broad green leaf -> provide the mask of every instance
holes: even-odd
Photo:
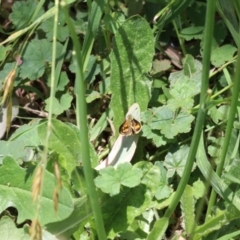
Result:
[[[172,98],[168,100],[167,105],[172,111],[174,111],[178,109],[182,109],[185,111],[187,111],[192,108],[194,103],[193,96],[196,95],[196,86],[194,82],[189,80],[190,79],[185,79],[181,81],[177,81],[170,90],[170,95],[171,93]]]
[[[96,139],[102,132],[107,126],[108,122],[107,121],[107,114],[105,111],[98,120],[96,124],[95,124],[93,128],[91,128],[89,132],[90,136],[90,141],[92,141]]]
[[[202,70],[202,63],[192,57],[191,55],[186,55],[186,57],[182,60],[183,64],[183,70],[176,72],[171,73],[169,77],[170,85],[171,88],[173,88],[177,81],[178,82],[187,82],[190,84],[188,90],[189,92],[190,90],[190,95],[199,93],[200,91],[201,84]],[[195,85],[193,89],[192,81]]]
[[[48,63],[52,62],[52,43],[48,41],[45,39],[41,40],[35,39],[30,42],[29,42],[23,55],[23,63],[20,67],[20,77],[25,78],[29,78],[30,80],[34,80],[42,76]],[[62,51],[63,45],[58,42],[57,41],[57,46],[56,55],[57,59],[59,57]]]
[[[53,150],[59,154],[63,155],[64,160],[61,164],[67,171],[70,177],[72,172],[75,167],[82,164],[81,155],[80,132],[78,128],[74,125],[70,124],[65,124],[58,120],[52,120],[52,131],[50,135],[48,145],[50,150]],[[47,122],[40,122],[38,129],[39,139],[44,146],[46,140],[47,128]],[[91,145],[90,146],[90,154],[93,166],[96,166],[98,160],[96,155]]]
[[[0,141],[0,150],[1,148],[0,157],[0,163],[2,163],[3,158],[6,156],[11,156],[18,161],[27,161],[34,160],[35,158],[35,151],[37,151],[38,147],[40,144],[38,137],[37,128],[38,120],[27,125],[23,125],[17,129],[8,141]]]
[[[146,186],[151,192],[152,197],[154,197],[157,190],[161,183],[160,184],[161,178],[161,171],[159,167],[152,164],[152,163],[142,161],[135,164],[134,167],[137,168],[141,169],[143,173],[143,177],[141,181],[141,183],[146,185]]]
[[[185,133],[190,131],[191,129],[191,123],[194,119],[194,117],[190,114],[181,112],[178,114],[166,106],[161,107],[157,108],[152,108],[152,110],[148,110],[152,112],[152,115],[151,122],[147,123],[152,129],[156,129],[160,130],[163,135],[167,138],[170,139],[180,133]]]
[[[35,171],[33,173],[33,169],[28,169],[26,170],[18,166],[17,162],[11,157],[5,157],[3,160],[3,164],[0,168],[0,212],[11,206],[16,208],[18,211],[18,215],[17,222],[20,223],[28,219],[33,219],[36,214],[36,203],[33,203],[32,196],[32,184]],[[62,220],[69,216],[73,210],[73,204],[70,194],[64,186],[59,192],[58,205],[58,212],[56,213],[54,209],[53,202],[53,193],[56,181],[54,175],[48,172],[49,171],[44,171],[44,178],[41,197],[40,201],[41,205],[38,218],[41,225],[44,225],[51,222],[58,221]]]
[[[12,12],[9,17],[17,29],[21,28],[27,24],[28,24],[37,7],[38,3],[37,1],[33,0],[29,0],[25,1],[15,1],[15,2],[12,7]],[[31,20],[35,20],[44,13],[42,9],[35,18]]]
[[[59,15],[58,13],[58,21],[57,38],[60,42],[64,42],[69,35],[69,31],[67,26],[63,26],[65,25],[65,18],[63,10],[60,7],[58,10]],[[52,41],[53,37],[54,21],[54,17],[52,17],[42,22],[42,23],[39,27],[39,29],[42,29],[46,34],[47,39],[50,41]]]
[[[156,147],[160,147],[161,146],[166,145],[167,142],[165,137],[160,133],[161,132],[157,130],[153,130],[150,126],[146,125],[143,125],[142,130],[142,136],[146,137],[148,139],[152,139],[152,140]]]
[[[159,169],[155,166],[153,167],[151,163],[147,162],[140,162],[132,167],[134,168],[140,168],[143,172],[143,177],[140,185],[133,188],[129,188],[123,187],[118,195],[111,197],[105,196],[102,206],[102,211],[107,232],[109,238],[114,238],[117,233],[126,231],[128,227],[132,224],[136,217],[146,211],[146,209],[153,207],[153,203],[152,199],[157,188],[159,184]]]
[[[102,93],[101,95],[98,91],[91,91],[87,96],[86,98],[86,102],[89,103],[93,102],[93,101],[102,97]]]
[[[59,100],[54,97],[53,98],[53,109],[52,113],[57,116],[59,115],[70,108],[71,107],[71,103],[73,99],[73,96],[71,95],[67,92],[68,93],[62,94],[60,100]],[[45,100],[46,105],[45,107],[46,111],[49,111],[50,103],[50,98],[49,98]]]
[[[233,56],[234,54],[237,50],[237,48],[229,44],[226,44],[212,51],[211,58],[211,62],[215,67],[219,67],[224,64],[224,63],[228,61],[232,61],[233,60]]]
[[[70,81],[68,77],[66,72],[61,71],[60,74],[58,84],[56,87],[56,91],[64,91],[66,86],[69,82]],[[51,87],[51,82],[50,84],[51,78],[50,80],[51,76],[50,75],[47,81],[48,86]]]
[[[218,164],[219,162],[219,157],[221,156],[223,143],[224,143],[224,139],[223,137],[219,137],[217,138],[211,137],[209,142],[208,149],[208,153],[211,157],[216,158],[217,158],[215,162]]]
[[[166,198],[170,196],[170,195],[173,191],[170,187],[168,183],[167,172],[165,168],[163,166],[162,162],[158,162],[160,161],[156,162],[155,161],[155,165],[160,169],[160,179],[158,189],[156,191],[155,196],[157,200],[161,200]]]
[[[176,172],[181,178],[185,167],[189,151],[189,147],[185,145],[181,145],[180,149],[173,153],[169,152],[168,153],[165,158],[164,165],[168,170],[167,177],[168,175],[168,178],[173,176]]]
[[[73,199],[74,205],[74,210],[71,214],[71,215],[61,221],[50,223],[45,226],[47,231],[48,231],[57,236],[58,236],[58,240],[59,239],[61,235],[61,239],[69,239],[72,234],[78,229],[81,227],[83,232],[84,230],[84,226],[88,220],[89,222],[91,217],[92,219],[92,211],[87,196],[82,197],[77,199]]]
[[[127,20],[118,30],[113,41],[113,51],[110,56],[112,64],[111,67],[111,83],[112,99],[110,105],[114,115],[114,122],[115,129],[118,129],[122,122],[129,107],[135,102],[139,104],[141,111],[144,111],[147,107],[150,97],[150,87],[151,83],[145,74],[150,70],[154,49],[154,41],[152,31],[147,22],[141,18],[136,16]]]
[[[160,60],[162,61],[155,59],[153,62],[153,71],[154,69],[153,74],[155,74],[160,73],[170,69],[171,67],[171,63],[170,61],[165,59],[166,60]]]
[[[23,228],[17,228],[14,222],[11,218],[7,216],[3,216],[0,220],[0,228],[1,238],[5,240],[11,240],[15,239],[22,240],[31,240],[30,236],[29,234],[25,232]]]
[[[204,181],[202,181],[198,179],[197,181],[193,183],[193,190],[194,198],[197,199],[198,199],[205,196],[206,190],[206,188],[203,182]]]
[[[132,168],[131,164],[129,163],[124,163],[119,165],[116,170],[114,167],[110,166],[101,170],[100,171],[101,176],[99,176],[95,179],[95,183],[98,188],[101,188],[102,191],[111,195],[109,196],[115,196],[113,195],[119,194],[121,185],[126,186],[131,188],[135,187],[140,184],[140,180],[142,176],[142,173],[140,169],[136,168]]]
[[[221,106],[217,108],[217,107],[214,106],[209,109],[209,114],[211,118],[215,124],[218,124],[219,121],[226,120],[228,119],[229,106],[225,105],[221,105]]]
[[[189,41],[193,39],[202,39],[203,35],[203,33],[204,27],[202,26],[193,26],[185,28],[180,32],[180,36],[186,40]]]

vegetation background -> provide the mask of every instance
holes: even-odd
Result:
[[[240,57],[238,47],[240,43],[239,28],[240,4],[238,0],[110,0],[54,1],[48,0],[6,1],[1,2],[0,49],[1,126],[2,138],[0,145],[0,231],[2,239],[149,239],[240,239],[240,205],[239,174],[240,170],[239,147],[239,123]],[[119,135],[118,129],[124,121],[127,111],[140,112],[141,132],[137,134],[130,128],[131,137]],[[110,166],[99,170],[100,162],[108,158],[113,160]],[[130,107],[135,103],[139,104],[135,110]]]

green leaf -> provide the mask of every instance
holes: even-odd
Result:
[[[144,111],[147,107],[150,97],[150,87],[151,83],[145,74],[150,70],[154,49],[154,41],[152,31],[145,19],[136,16],[129,19],[120,27],[118,32],[117,32],[113,41],[113,51],[110,57],[112,63],[111,68],[111,83],[112,99],[110,105],[114,115],[114,125],[115,129],[118,129],[122,122],[129,107],[135,102],[139,104],[141,111]]]
[[[159,168],[146,161],[141,161],[134,165],[132,169],[136,168],[140,168],[143,173],[143,177],[140,184],[133,188],[127,188],[123,186],[119,194],[112,197],[108,197],[104,196],[104,200],[102,206],[102,211],[107,232],[109,233],[108,236],[111,240],[117,233],[126,231],[136,218],[138,216],[144,212],[149,208],[153,208],[153,203],[152,199],[154,196],[155,192],[159,185]]]
[[[17,228],[14,222],[11,218],[7,216],[3,216],[0,220],[0,226],[1,238],[5,240],[20,239],[29,240],[31,239],[29,234],[25,232],[23,228]]]
[[[61,239],[70,239],[71,235],[78,229],[81,228],[84,230],[85,225],[88,220],[89,222],[92,217],[92,211],[87,196],[83,196],[83,197],[75,199],[73,199],[74,205],[74,210],[71,214],[71,215],[61,221],[55,222],[50,223],[45,226],[47,231],[48,231],[57,236],[61,235]],[[61,232],[61,234],[58,233]]]
[[[170,139],[180,133],[185,133],[190,131],[191,127],[191,123],[194,119],[194,117],[190,114],[181,112],[178,114],[174,112],[169,108],[166,106],[162,106],[164,107],[154,108],[148,111],[152,111],[152,116],[151,120],[152,121],[147,124],[153,129],[157,129],[161,131],[161,132],[165,137]]]
[[[173,176],[175,173],[176,172],[181,178],[186,164],[187,158],[189,151],[189,147],[185,145],[181,145],[180,149],[173,153],[169,152],[166,156],[165,158],[164,165],[168,170],[167,174],[168,178]]]
[[[59,154],[61,154],[64,160],[61,164],[67,171],[70,177],[73,170],[77,165],[82,164],[81,154],[80,133],[79,129],[75,125],[71,124],[65,124],[58,120],[52,120],[52,131],[49,138],[49,149],[56,151]],[[45,144],[47,132],[47,121],[42,121],[39,125],[38,130],[39,138],[43,145]],[[90,154],[92,162],[93,167],[98,164],[98,159],[92,146],[90,144]]]
[[[214,106],[209,109],[209,114],[214,123],[217,124],[220,122],[218,121],[227,120],[227,118],[229,111],[229,106],[225,105],[222,105],[219,107],[218,108]]]
[[[7,52],[7,51],[9,48],[8,46],[8,48],[1,45],[0,46],[0,61],[3,61],[5,59]],[[5,63],[4,66],[6,65]]]
[[[153,62],[153,70],[154,70],[153,74],[160,73],[170,69],[171,67],[171,63],[170,61],[165,59],[166,60],[160,60],[162,61],[155,59]]]
[[[201,83],[202,71],[202,63],[192,57],[191,55],[186,55],[186,57],[182,60],[183,62],[183,70],[176,72],[170,74],[169,78],[171,89],[179,80],[180,84],[182,81],[190,84],[188,91],[190,91],[190,94],[196,94],[200,92]],[[193,89],[192,81],[195,85]]]
[[[97,122],[94,126],[94,127],[89,130],[90,138],[90,142],[96,139],[102,132],[107,126],[108,122],[107,121],[107,112],[104,112],[98,120]]]
[[[143,177],[141,181],[142,184],[146,185],[146,187],[150,190],[152,198],[153,197],[154,197],[157,190],[159,186],[159,184],[161,180],[161,171],[159,167],[148,162],[147,162],[142,161],[135,164],[134,167],[141,169],[143,173]]]
[[[26,169],[20,168],[16,162],[13,158],[8,156],[3,159],[3,164],[0,168],[0,199],[1,197],[0,206],[0,212],[11,206],[16,208],[18,211],[18,217],[17,222],[20,223],[28,219],[34,219],[36,212],[36,203],[33,203],[32,196],[32,185],[33,179],[35,172],[31,171],[34,169]],[[70,215],[73,210],[73,205],[72,200],[70,194],[64,186],[59,192],[58,203],[58,210],[57,215],[54,209],[53,202],[53,193],[55,185],[55,176],[47,171],[44,171],[44,178],[42,190],[41,195],[41,205],[38,217],[41,225],[44,225],[51,222],[58,221],[62,220]],[[52,206],[49,204],[52,203]]]
[[[162,163],[163,162],[156,161],[155,164],[160,170],[160,177],[159,186],[157,190],[156,191],[155,196],[157,200],[161,200],[169,197],[170,195],[173,191],[170,187],[168,183],[167,172]]]
[[[58,10],[59,15],[58,18],[57,39],[61,42],[63,42],[68,38],[69,34],[69,31],[67,26],[65,26],[65,18],[63,10],[60,7]],[[39,27],[39,29],[42,29],[46,34],[47,39],[50,41],[52,41],[53,37],[54,21],[54,17],[52,17],[48,19],[42,22],[42,23]]]
[[[211,157],[218,158],[221,156],[223,143],[224,143],[224,138],[222,137],[216,138],[212,137],[210,138],[211,142],[210,143],[212,144],[209,144],[207,150],[208,148],[208,153]]]
[[[66,72],[61,71],[60,73],[59,82],[58,80],[58,85],[56,87],[56,91],[63,91],[65,90],[65,86],[69,83],[69,80]],[[51,78],[51,77],[50,75],[47,81],[48,86],[51,87],[51,82],[50,84]]]
[[[161,135],[160,131],[156,130],[152,130],[152,128],[151,127],[147,125],[143,125],[142,128],[142,136],[146,137],[148,139],[152,139],[153,143],[155,144],[155,146],[159,147],[165,145],[166,145],[167,141],[166,143],[166,138],[165,138]]]
[[[67,92],[67,93],[61,95],[60,101],[57,99],[53,97],[53,109],[52,113],[57,116],[64,112],[64,111],[69,109],[71,105],[72,99],[73,101],[73,96],[71,95]],[[45,100],[46,105],[45,108],[46,111],[49,111],[50,103],[50,98],[49,98]]]
[[[101,176],[99,176],[95,179],[95,183],[98,188],[101,188],[102,192],[109,193],[111,197],[112,196],[119,194],[121,185],[131,188],[135,187],[140,184],[140,180],[142,176],[142,172],[141,170],[136,168],[136,169],[132,168],[131,164],[129,163],[123,163],[118,166],[116,171],[114,167],[110,166],[104,169],[100,170],[100,172]]]
[[[28,0],[26,1],[17,1],[13,4],[12,8],[12,12],[9,17],[17,29],[21,28],[27,24],[28,24],[34,13],[37,7],[38,3],[37,1],[33,0]],[[31,20],[36,20],[37,18],[43,14],[43,10],[41,9],[35,17],[36,18]]]
[[[0,147],[1,151],[0,158],[0,162],[1,164],[3,159],[6,155],[11,156],[18,161],[27,161],[34,160],[35,158],[35,152],[40,144],[38,137],[37,131],[37,127],[38,121],[34,121],[36,122],[32,122],[27,125],[23,125],[17,129],[8,141],[0,141]]]
[[[195,222],[195,214],[194,210],[195,202],[193,195],[193,190],[191,186],[187,185],[181,198],[181,206],[183,218],[183,222],[186,233],[189,234],[192,232]]]
[[[203,182],[204,181],[202,181],[198,179],[197,181],[193,183],[193,189],[194,193],[193,191],[194,197],[196,199],[198,199],[205,196],[206,190],[206,188]]]
[[[234,54],[237,50],[237,48],[229,44],[226,44],[212,51],[211,58],[211,62],[215,67],[219,67],[224,64],[224,63],[228,61],[232,61],[233,60],[233,56]]]
[[[93,90],[89,92],[86,98],[86,102],[89,103],[90,103],[97,99],[102,98],[102,94],[98,93],[100,92],[94,91]]]
[[[180,36],[186,40],[189,41],[193,39],[202,39],[203,35],[203,33],[204,27],[202,26],[193,26],[185,28],[180,32]]]
[[[20,77],[25,78],[29,78],[30,80],[34,80],[42,76],[44,72],[47,65],[46,64],[52,61],[52,43],[49,42],[45,39],[42,40],[34,39],[27,46],[25,52],[24,50],[23,59],[23,63],[20,67]],[[56,53],[57,51],[56,57],[58,58],[59,56],[62,51],[63,46],[58,42],[57,43],[57,48]]]
[[[170,91],[172,98],[168,100],[167,105],[172,111],[174,111],[180,108],[181,108],[185,111],[186,111],[192,108],[194,103],[193,98],[194,95],[196,95],[196,86],[194,82],[188,79],[184,79],[182,82],[178,81],[175,83]]]

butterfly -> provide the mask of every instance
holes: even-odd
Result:
[[[119,133],[124,136],[128,136],[132,135],[137,134],[141,131],[142,126],[140,122],[139,122],[135,119],[133,118],[131,114],[127,115],[126,119],[122,125],[121,125],[119,129]]]

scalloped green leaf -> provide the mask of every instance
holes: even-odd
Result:
[[[154,108],[150,109],[152,110],[148,110],[148,112],[152,112],[152,117],[145,121],[152,129],[160,130],[161,132],[166,138],[171,139],[175,136],[180,133],[185,133],[190,131],[191,129],[191,124],[195,117],[187,112],[183,112],[175,113],[177,112],[171,110],[168,106],[162,106],[164,107]]]
[[[44,72],[47,65],[47,63],[52,61],[52,43],[44,39],[41,40],[35,39],[28,43],[28,44],[23,54],[23,63],[20,67],[20,77],[25,78],[29,78],[30,80],[34,80],[42,76]],[[59,42],[57,42],[56,57],[58,58],[60,55],[62,51],[63,47]]]
[[[29,234],[25,232],[23,228],[17,228],[17,227],[14,222],[11,218],[7,216],[3,216],[0,220],[0,226],[1,238],[5,240],[20,239],[28,240],[32,240],[31,239]]]
[[[233,60],[233,56],[234,54],[237,50],[237,48],[229,44],[226,44],[212,51],[211,58],[211,62],[215,67],[219,67],[224,64],[224,63],[228,61],[232,61]]]
[[[160,178],[159,185],[156,191],[155,196],[157,200],[161,200],[166,198],[170,196],[170,195],[173,191],[170,187],[168,183],[167,172],[162,163],[162,162],[157,161],[156,163],[155,161],[155,165],[159,168],[160,172]]]
[[[36,169],[24,169],[19,167],[17,163],[12,157],[8,156],[3,159],[3,164],[0,168],[0,212],[11,206],[16,208],[18,211],[18,217],[17,222],[20,223],[28,219],[33,219],[36,215],[36,203],[33,203],[32,196],[32,184]],[[54,209],[53,198],[53,193],[55,185],[56,180],[54,175],[49,172],[45,170],[44,173],[44,178],[40,203],[40,209],[38,218],[41,225],[44,225],[51,222],[63,220],[71,214],[73,210],[73,204],[71,196],[67,189],[63,186],[62,190],[59,191],[58,206],[58,212],[56,213]]]
[[[146,75],[151,68],[153,54],[154,52],[154,40],[151,28],[149,26],[146,20],[136,15],[135,17],[129,18],[118,30],[113,41],[113,51],[110,56],[111,62],[111,84],[112,98],[110,106],[114,114],[114,122],[115,129],[118,129],[122,122],[129,107],[135,102],[139,104],[141,111],[144,111],[147,107],[150,97],[150,90],[151,82]]]
[[[12,12],[9,17],[17,29],[18,29],[28,24],[32,17],[37,7],[38,3],[38,2],[33,0],[29,0],[25,1],[15,1],[15,2],[12,7]],[[35,20],[44,13],[42,8],[38,13],[33,20]]]
[[[143,176],[140,184],[133,188],[127,188],[123,186],[119,194],[115,196],[111,197],[105,196],[102,206],[102,211],[108,237],[112,239],[117,233],[126,231],[136,218],[138,216],[144,212],[149,208],[153,208],[153,200],[154,194],[159,185],[159,168],[146,161],[142,161],[134,165],[132,169],[137,168],[143,172]]]
[[[69,35],[69,31],[67,26],[65,26],[65,16],[63,10],[64,9],[59,8],[58,11],[59,12],[58,21],[57,39],[61,42],[64,42]],[[38,27],[43,30],[46,34],[47,39],[50,41],[53,39],[54,19],[54,17],[52,17],[42,22],[42,24]]]
[[[126,186],[132,188],[140,184],[140,180],[142,176],[142,172],[140,169],[136,168],[132,168],[132,165],[129,163],[124,163],[119,165],[116,170],[114,167],[110,166],[101,170],[100,171],[101,176],[99,176],[95,179],[95,183],[98,188],[101,188],[102,191],[111,195],[109,196],[114,196],[120,192],[120,187],[121,185]]]
[[[186,164],[189,151],[189,147],[185,145],[181,145],[180,149],[173,153],[169,152],[168,153],[165,158],[164,165],[168,170],[167,177],[168,175],[168,178],[173,176],[176,172],[181,178]]]
[[[61,95],[60,99],[53,97],[53,109],[52,113],[57,116],[64,112],[64,111],[69,109],[71,107],[71,103],[73,99],[73,96],[71,95],[67,92],[67,93]],[[49,111],[50,103],[50,98],[47,98],[45,101],[46,105],[45,107],[46,111]]]

